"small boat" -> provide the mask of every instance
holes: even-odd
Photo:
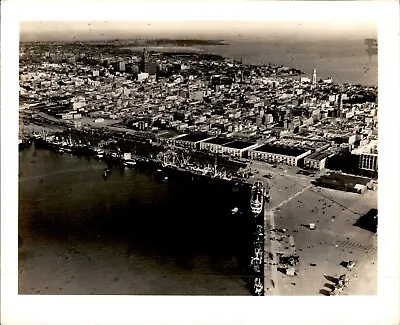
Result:
[[[127,167],[131,167],[136,165],[136,161],[131,160],[127,160],[122,164]]]
[[[232,214],[236,214],[238,212],[238,208],[236,207],[231,210]]]
[[[96,151],[96,158],[100,159],[104,157],[104,150],[98,149]]]
[[[163,181],[166,182],[168,181],[168,177],[166,177],[168,176],[164,177]]]
[[[107,167],[106,169],[105,167],[103,174],[104,178],[105,178],[110,174],[112,169],[110,168],[112,167]]]

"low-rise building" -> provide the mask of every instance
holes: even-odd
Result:
[[[190,134],[184,134],[177,137],[173,139],[173,143],[176,145],[186,148],[195,149],[199,149],[200,147],[200,143],[204,141],[212,138],[213,137],[206,134],[200,133],[192,133]]]
[[[272,163],[279,163],[294,166],[298,166],[299,160],[305,157],[311,153],[311,150],[302,148],[298,148],[282,146],[278,146],[269,144],[265,144],[261,146],[251,150],[249,150],[249,158],[252,159],[264,161]]]
[[[249,150],[257,146],[257,144],[255,143],[237,140],[231,138],[225,137],[214,137],[204,141],[200,143],[200,150],[207,150],[214,153],[220,154],[224,154],[237,157],[243,157],[244,153]]]
[[[243,154],[249,150],[256,147],[259,144],[255,143],[248,142],[236,140],[234,141],[228,142],[221,146],[221,152],[222,154],[226,154],[237,157],[243,157]]]
[[[144,73],[140,73],[137,75],[137,79],[140,83],[141,82],[145,80],[149,77],[149,74],[147,73],[142,72]]]
[[[322,151],[324,152],[315,152],[308,156],[304,158],[304,168],[315,170],[321,170],[325,168],[325,164],[327,159],[331,154],[331,153],[327,151]]]
[[[232,140],[231,138],[221,137],[213,137],[213,138],[206,140],[200,143],[200,149],[203,150],[207,150],[214,153],[222,153],[222,146],[227,143],[232,142]]]
[[[378,169],[378,157],[377,140],[372,140],[369,144],[353,150],[351,153],[354,155],[358,155],[359,157],[359,162],[358,166],[360,170],[369,171],[367,172],[377,173]]]

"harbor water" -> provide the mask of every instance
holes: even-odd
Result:
[[[332,78],[334,82],[340,84],[344,83],[357,84],[368,86],[378,86],[378,62],[377,55],[369,55],[367,47],[363,40],[354,39],[318,40],[303,40],[295,38],[267,38],[255,40],[247,39],[232,38],[227,41],[229,45],[198,45],[191,47],[185,47],[180,51],[191,51],[195,52],[202,51],[205,53],[220,55],[227,58],[234,59],[242,59],[243,64],[260,65],[272,64],[278,66],[282,65],[298,69],[304,72],[304,77],[311,77],[314,69],[317,69],[317,78]],[[162,48],[151,48],[149,49],[158,52],[170,51],[173,52],[180,49],[166,46]],[[132,47],[132,51],[142,51],[142,47]]]
[[[258,40],[244,39],[236,39],[228,40],[229,46],[206,46],[200,47],[207,53],[211,53],[234,59],[242,58],[244,64],[268,64],[288,66],[299,69],[305,73],[305,77],[311,78],[314,67],[317,71],[317,78],[326,78],[331,77],[335,83],[341,84],[344,83],[359,84],[367,86],[378,86],[378,62],[377,55],[369,55],[364,40],[351,39],[321,40],[304,40],[293,38],[267,38]]]
[[[152,171],[112,166],[112,173],[104,179],[103,171],[107,164],[92,157],[79,157],[69,154],[61,154],[32,146],[19,152],[19,294],[118,294],[161,295],[165,294],[186,295],[251,295],[246,283],[250,276],[247,269],[252,247],[252,221],[242,207],[248,206],[248,197],[229,186],[217,185],[211,182],[200,182],[187,179],[170,178],[166,181],[159,181]],[[232,214],[233,207],[239,207],[239,213]]]

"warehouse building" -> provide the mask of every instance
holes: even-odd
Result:
[[[222,153],[222,146],[227,143],[232,142],[232,139],[230,138],[218,137],[213,137],[213,138],[206,140],[200,143],[200,149],[203,150],[207,150],[214,153]]]
[[[172,142],[176,145],[182,147],[190,149],[200,149],[200,143],[204,141],[212,138],[212,136],[206,134],[200,133],[194,133],[190,134],[184,134],[174,138]]]
[[[225,144],[222,146],[222,153],[237,157],[243,157],[244,153],[253,148],[257,147],[258,144],[256,143],[247,142],[243,141],[236,140]]]
[[[308,156],[304,158],[304,168],[315,170],[321,170],[325,168],[325,164],[327,159],[331,154],[331,153],[327,151],[322,151],[324,152],[315,152]]]
[[[216,137],[200,142],[200,150],[207,150],[214,153],[220,154],[224,154],[237,157],[243,157],[244,153],[251,149],[256,147],[258,145],[255,143],[249,142],[231,139],[232,138]]]
[[[257,148],[249,150],[249,158],[252,159],[264,161],[271,163],[279,163],[288,165],[293,166],[297,166],[300,160],[310,154],[311,154],[311,150],[302,148],[294,147],[278,146],[269,144],[265,144]]]

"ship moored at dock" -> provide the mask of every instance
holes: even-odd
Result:
[[[253,184],[251,189],[250,204],[251,211],[254,216],[258,216],[261,212],[263,210],[264,200],[266,190],[262,182],[260,181],[255,181]]]

